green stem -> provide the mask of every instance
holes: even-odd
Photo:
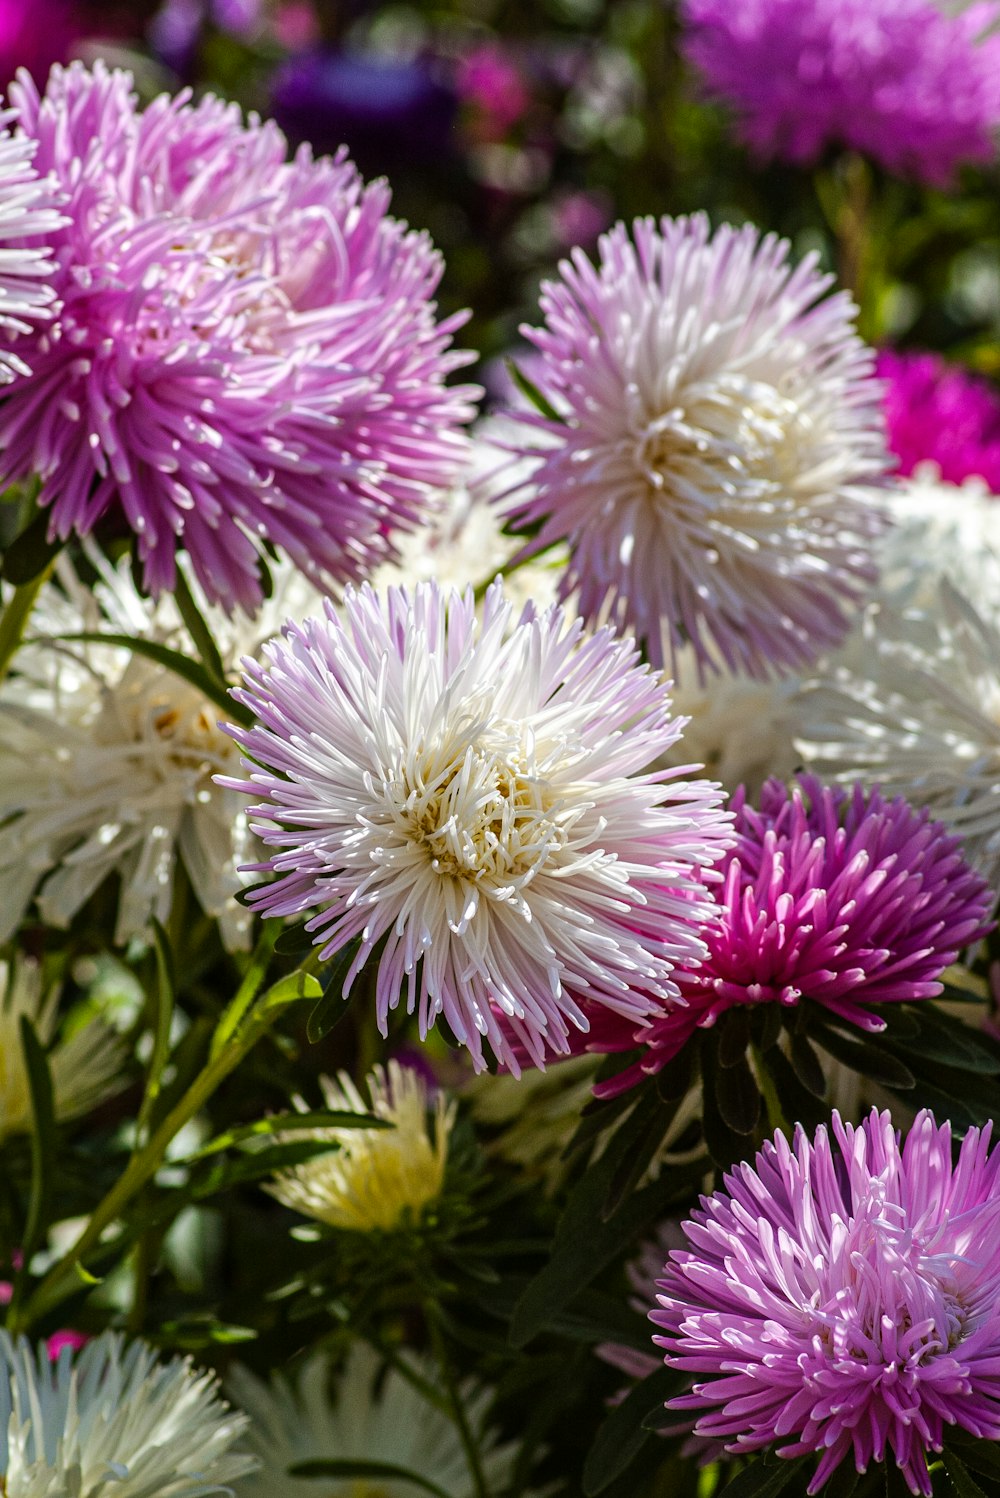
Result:
[[[791,1133],[772,1077],[763,1055],[755,1044],[751,1049],[754,1070],[767,1110],[770,1131],[780,1130],[787,1134]]]
[[[490,1498],[475,1437],[468,1420],[460,1392],[455,1379],[444,1338],[438,1321],[437,1307],[432,1303],[425,1305],[425,1316],[435,1357],[440,1369],[447,1393],[451,1410],[467,1460],[475,1498]]]
[[[26,627],[39,593],[52,574],[55,563],[54,558],[36,577],[16,587],[12,597],[0,617],[0,682],[5,678],[13,658],[22,641]]]
[[[75,1243],[50,1269],[40,1282],[21,1312],[7,1328],[13,1336],[21,1333],[69,1292],[64,1287],[68,1279],[71,1283],[86,1254],[98,1244],[105,1229],[116,1220],[133,1197],[159,1169],[170,1143],[183,1126],[201,1109],[220,1084],[240,1062],[271,1022],[272,1015],[249,1024],[244,1034],[210,1061],[154,1132],[145,1146],[130,1160],[123,1173],[95,1209]]]

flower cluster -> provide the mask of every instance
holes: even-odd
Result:
[[[724,0],[683,0],[687,53],[712,95],[737,109],[741,134],[757,154],[802,163],[813,163],[831,143],[867,153],[888,170],[946,186],[962,163],[990,163],[995,155],[994,134],[1000,124],[1000,38],[995,33],[1000,12],[993,0],[956,6],[941,0],[751,0],[734,7]]]

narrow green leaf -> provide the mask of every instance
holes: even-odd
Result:
[[[154,916],[152,926],[157,975],[153,1032],[153,1045],[148,1068],[145,1090],[138,1117],[139,1131],[144,1130],[161,1089],[163,1073],[169,1055],[171,1022],[175,1003],[175,989],[169,940],[161,923]]]
[[[721,1067],[726,1068],[739,1065],[744,1061],[751,1039],[749,1009],[745,1006],[739,1006],[721,1019],[718,1026],[718,1059]]]
[[[40,511],[6,549],[0,571],[3,579],[19,587],[29,584],[45,572],[65,545],[65,541],[57,538],[49,542],[48,535],[49,515],[47,511]]]
[[[524,1290],[514,1310],[509,1333],[511,1344],[518,1349],[532,1340],[573,1297],[585,1288],[618,1254],[634,1246],[636,1237],[648,1224],[661,1216],[671,1202],[685,1196],[705,1172],[704,1157],[661,1174],[660,1179],[629,1197],[613,1217],[603,1221],[600,1210],[619,1164],[619,1156],[610,1150],[576,1182],[556,1232],[549,1261]]]
[[[745,1055],[741,1063],[727,1066],[719,1065],[715,1072],[715,1095],[720,1114],[728,1127],[741,1136],[750,1136],[757,1126],[761,1111],[761,1099],[758,1085]]]
[[[318,999],[324,990],[316,977],[299,969],[281,979],[265,992],[255,1006],[253,1012],[265,1013],[301,1000]]]
[[[18,585],[0,616],[0,681],[5,677],[15,654],[20,646],[38,595],[51,573],[54,563],[50,562],[48,566],[43,568],[36,577]]]
[[[813,1038],[818,1045],[851,1069],[872,1081],[895,1088],[910,1089],[916,1084],[913,1072],[899,1058],[875,1042],[856,1041],[827,1026],[819,1026],[814,1029]]]
[[[226,675],[224,666],[213,636],[194,598],[182,569],[177,567],[173,596],[192,641],[206,670],[221,686],[226,687]]]
[[[797,1076],[810,1093],[818,1099],[824,1099],[826,1092],[826,1080],[818,1054],[803,1033],[792,1033],[790,1049],[790,1060]]]
[[[507,359],[506,363],[508,371],[514,384],[536,410],[547,419],[562,425],[566,424],[555,408],[534,382],[530,380],[514,359]]]
[[[299,958],[311,951],[314,944],[312,935],[306,931],[303,923],[281,929],[274,945],[274,951],[276,955],[289,956]]]
[[[734,1477],[722,1491],[721,1498],[773,1498],[787,1487],[802,1464],[801,1460],[776,1458],[772,1461],[762,1458],[752,1462]]]
[[[450,1494],[429,1479],[404,1467],[395,1464],[359,1459],[315,1459],[294,1464],[288,1470],[289,1476],[303,1478],[339,1478],[388,1479],[393,1481],[407,1483],[439,1498],[453,1498]]]
[[[942,1453],[943,1464],[950,1482],[958,1498],[986,1498],[985,1492],[972,1476],[953,1448]]]
[[[20,1036],[28,1083],[32,1113],[31,1152],[31,1183],[27,1219],[22,1241],[22,1251],[25,1265],[41,1243],[47,1226],[56,1151],[56,1130],[52,1079],[47,1057],[33,1025],[25,1013],[20,1018]]]
[[[583,1492],[590,1498],[602,1492],[626,1470],[650,1438],[651,1430],[643,1424],[649,1416],[662,1410],[666,1399],[678,1393],[678,1376],[673,1369],[661,1368],[636,1384],[621,1403],[615,1407],[599,1428],[585,1460],[583,1472]]]
[[[104,644],[130,650],[170,670],[193,686],[212,702],[228,717],[242,726],[249,726],[253,720],[252,712],[231,698],[225,685],[210,674],[201,662],[162,643],[134,636],[110,632],[81,631],[45,637],[62,641]]]
[[[360,944],[360,938],[356,938],[345,946],[323,970],[321,976],[321,997],[309,1015],[306,1028],[308,1042],[315,1044],[333,1029],[344,1017],[348,1011],[348,1005],[342,994],[343,986]]]
[[[214,1138],[185,1160],[184,1165],[190,1165],[206,1157],[248,1141],[281,1133],[289,1133],[319,1129],[385,1129],[394,1127],[393,1123],[370,1114],[347,1111],[318,1110],[310,1112],[290,1112],[258,1120],[252,1123],[235,1127]]]

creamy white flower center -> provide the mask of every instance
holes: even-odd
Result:
[[[169,767],[200,771],[206,776],[231,762],[234,756],[234,743],[217,725],[219,711],[197,691],[181,679],[159,669],[149,678],[130,669],[118,687],[105,693],[95,730],[96,741],[105,745],[142,744],[164,757]]]
[[[813,465],[807,449],[811,424],[799,403],[784,396],[775,386],[736,375],[689,387],[678,394],[678,403],[652,419],[638,421],[632,457],[653,502],[681,500],[714,510],[742,497],[752,502],[785,491]]]
[[[557,819],[557,809],[547,781],[530,771],[529,757],[506,746],[496,749],[470,744],[459,756],[429,754],[403,771],[398,820],[407,838],[424,850],[432,870],[442,875],[499,885],[525,883],[567,839],[567,830]]]

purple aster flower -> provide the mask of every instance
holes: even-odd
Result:
[[[38,143],[36,167],[52,174],[67,194],[69,222],[54,238],[60,314],[40,332],[18,338],[16,349],[33,371],[14,382],[0,412],[0,465],[4,483],[39,473],[53,538],[88,533],[106,517],[135,531],[147,588],[158,593],[174,584],[176,547],[185,546],[208,599],[252,611],[261,599],[259,548],[265,540],[277,544],[322,585],[364,574],[392,551],[390,532],[419,522],[431,492],[451,477],[465,446],[457,428],[470,416],[469,388],[446,388],[446,376],[466,359],[448,347],[461,318],[436,324],[431,300],[442,266],[428,239],[386,216],[389,194],[384,182],[365,186],[346,156],[315,161],[303,150],[289,163],[281,131],[209,96],[196,106],[164,96],[140,112],[127,74],[77,65],[54,71],[42,99],[24,74],[14,91],[25,132]]]
[[[877,790],[825,786],[809,775],[790,787],[772,778],[763,788],[759,812],[747,805],[740,791],[734,798],[736,842],[717,866],[723,880],[712,889],[719,920],[705,930],[709,955],[696,970],[676,974],[681,996],[643,1027],[628,1028],[616,1015],[595,1017],[588,1048],[612,1052],[644,1047],[641,1059],[602,1086],[602,1095],[612,1095],[662,1069],[699,1027],[709,1027],[736,1005],[775,1003],[789,1008],[808,998],[844,1021],[874,1033],[884,1028],[878,1005],[930,998],[942,992],[941,975],[963,948],[987,934],[993,897],[985,879],[962,859],[960,839],[902,798],[886,801]]]
[[[616,1010],[635,1022],[676,994],[672,970],[705,954],[699,930],[712,905],[697,875],[715,863],[729,836],[718,785],[649,766],[680,731],[662,680],[639,663],[633,643],[606,630],[588,638],[555,607],[537,615],[530,605],[516,624],[499,581],[489,589],[480,624],[470,593],[446,597],[434,582],[388,592],[383,602],[369,587],[349,592],[342,612],[286,627],[285,638],[264,648],[265,664],[246,666],[246,690],[235,695],[261,719],[256,727],[228,730],[249,756],[246,778],[221,781],[256,798],[250,821],[272,853],[253,870],[279,876],[247,896],[260,914],[282,917],[315,911],[306,924],[325,961],[357,942],[344,984],[345,997],[362,966],[372,960],[380,1031],[398,1002],[418,1013],[422,1038],[440,1014],[481,1070],[484,1042],[516,1073],[520,1046],[540,1065],[546,1050],[565,1054],[569,1026],[588,1028],[579,1001]]]
[[[29,371],[23,360],[10,347],[53,316],[54,293],[51,284],[55,268],[48,247],[63,221],[54,204],[59,200],[49,184],[40,179],[33,164],[35,144],[7,128],[16,117],[15,111],[0,112],[0,385],[5,385]]]
[[[899,472],[906,477],[922,462],[935,462],[943,479],[956,485],[973,476],[981,477],[995,494],[1000,492],[1000,393],[992,383],[932,353],[898,353],[885,349],[879,353],[875,372],[883,381],[889,448],[899,459]]]
[[[757,154],[802,163],[815,162],[827,146],[837,143],[866,153],[885,168],[937,186],[948,185],[961,163],[989,164],[996,156],[995,132],[1000,122],[1000,35],[994,34],[1000,15],[996,0],[956,6],[937,0],[743,0],[684,0],[685,50],[712,95],[736,109],[743,138]]]
[[[535,456],[536,468],[504,501],[514,522],[539,528],[526,553],[567,539],[572,554],[562,587],[589,621],[605,616],[638,635],[656,665],[689,639],[698,671],[727,667],[758,675],[804,665],[845,635],[851,612],[875,578],[870,545],[881,524],[866,486],[886,469],[877,386],[870,378],[872,356],[853,331],[853,305],[846,293],[823,297],[831,282],[808,256],[796,269],[788,263],[789,243],[750,227],[710,229],[705,215],[636,221],[632,238],[622,223],[600,238],[597,267],[579,250],[560,266],[561,280],[543,285],[544,328],[522,330],[540,353],[532,375],[562,420],[522,414],[525,437],[509,439],[518,459]]]
[[[892,1456],[913,1493],[932,1493],[926,1454],[942,1450],[946,1426],[955,1425],[977,1437],[1000,1440],[1000,1258],[995,1251],[1000,1217],[1000,1151],[989,1152],[991,1126],[967,1132],[954,1165],[950,1127],[921,1111],[901,1149],[889,1114],[873,1111],[857,1129],[833,1114],[832,1133],[820,1126],[811,1142],[800,1125],[791,1145],[779,1131],[750,1164],[737,1165],[685,1226],[691,1248],[670,1253],[651,1318],[665,1333],[655,1338],[671,1365],[696,1376],[692,1391],[671,1406],[701,1413],[694,1430],[742,1455],[774,1445],[784,1457],[820,1456],[808,1492],[816,1493],[842,1463],[852,1458],[859,1472]]]
[[[24,67],[37,79],[45,79],[53,63],[65,60],[75,42],[79,40],[87,28],[85,17],[78,5],[68,0],[0,0],[0,87],[5,89],[19,68]]]

